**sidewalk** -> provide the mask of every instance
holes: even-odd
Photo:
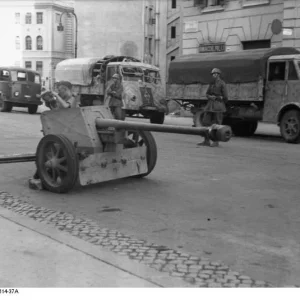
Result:
[[[49,225],[44,224],[31,220],[27,217],[21,216],[4,208],[0,208],[0,233],[1,237],[0,256],[2,259],[0,261],[0,288],[19,287],[144,287],[183,286],[176,280],[167,278],[161,273],[123,257],[107,251],[60,231]]]

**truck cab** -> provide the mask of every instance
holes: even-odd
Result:
[[[55,72],[55,77],[56,81],[67,80],[72,84],[74,94],[79,95],[81,106],[102,105],[106,103],[107,96],[106,91],[112,80],[112,76],[116,73],[120,75],[124,91],[122,99],[123,103],[123,108],[126,112],[126,116],[142,116],[149,119],[151,123],[163,124],[167,106],[164,89],[161,82],[159,69],[155,66],[143,63],[134,58],[122,56],[108,56],[102,59],[96,58],[81,58],[64,60],[57,65]]]
[[[10,112],[14,106],[17,107],[27,107],[30,114],[34,114],[42,103],[39,97],[41,93],[41,78],[39,73],[32,70],[25,69],[16,67],[0,67],[0,104],[2,105],[1,112]]]
[[[281,134],[287,142],[297,142],[300,138],[300,60],[300,54],[294,55],[282,55],[270,57],[268,61],[266,82],[265,85],[265,95],[263,117],[262,122],[276,123],[279,125]]]

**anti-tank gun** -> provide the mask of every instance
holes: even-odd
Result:
[[[145,123],[114,120],[108,107],[100,106],[90,106],[85,107],[47,111],[41,114],[41,119],[44,136],[39,143],[35,154],[26,154],[0,157],[0,163],[31,161],[35,160],[38,173],[44,188],[54,193],[64,193],[70,191],[78,181],[82,186],[127,177],[144,177],[151,173],[156,165],[157,155],[156,141],[150,131],[206,136],[213,141],[227,142],[231,136],[231,127],[217,125],[210,128],[202,127],[195,128],[191,127],[150,124]]]

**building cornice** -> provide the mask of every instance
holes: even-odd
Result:
[[[37,9],[54,9],[61,12],[74,12],[74,8],[70,6],[66,6],[60,5],[56,3],[47,2],[39,3],[38,2],[34,4],[34,7]]]

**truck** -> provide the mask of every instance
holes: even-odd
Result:
[[[231,126],[233,134],[237,136],[250,136],[254,134],[260,121],[279,125],[281,135],[287,143],[299,143],[300,139],[300,52],[294,47],[279,47],[268,49],[242,50],[233,52],[201,53],[181,56],[171,62],[168,73],[167,96],[192,112],[195,126],[201,126],[203,118],[203,110],[207,102],[206,91],[212,79],[211,74],[213,67],[221,70],[223,79],[227,85],[228,93],[227,111],[224,115],[223,124]]]
[[[135,58],[127,56],[117,56],[109,55],[99,59],[99,57],[66,59],[58,63],[55,69],[55,81],[69,81],[72,85],[72,92],[77,96],[81,106],[103,105],[105,103],[107,87],[112,83],[112,76],[116,73],[120,75],[124,90],[122,98],[123,106],[127,116],[140,116],[150,119],[150,123],[163,124],[165,116],[168,108],[164,89],[161,81],[159,69],[155,66],[143,63],[139,60]]]
[[[39,73],[33,70],[26,69],[18,67],[8,67],[0,66],[0,104],[2,112],[11,112],[13,107],[26,107],[29,114],[34,114],[37,112],[38,106],[42,104],[40,97],[42,87],[41,84],[41,77]]]

